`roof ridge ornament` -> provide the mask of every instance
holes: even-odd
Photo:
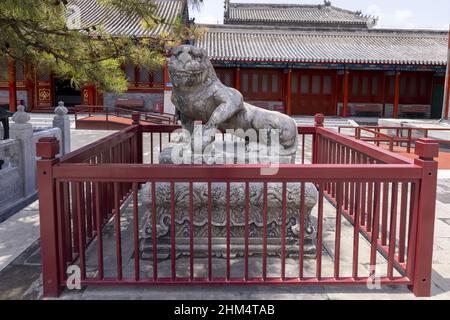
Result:
[[[225,18],[229,18],[230,1],[231,0],[225,0],[224,3],[224,14]]]
[[[324,5],[328,7],[328,6],[332,6],[332,2],[329,0],[324,0]]]

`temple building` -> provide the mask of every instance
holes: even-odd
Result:
[[[83,104],[92,105],[103,105],[114,106],[118,98],[141,100],[143,109],[162,109],[164,98],[164,90],[168,91],[170,88],[165,88],[165,84],[169,83],[168,75],[163,68],[154,72],[128,62],[122,67],[129,81],[128,90],[125,94],[99,93],[94,86],[86,86],[78,90],[72,88],[69,81],[59,79],[51,74],[36,71],[31,65],[25,65],[4,60],[0,62],[0,107],[9,105],[10,110],[14,111],[14,106],[21,102],[27,107],[27,111],[36,112],[52,112],[58,101],[64,101],[66,106],[71,106]],[[113,35],[119,35],[147,37],[170,31],[168,24],[161,24],[153,29],[143,29],[140,18],[136,17],[125,20],[121,14],[114,10],[107,10],[95,0],[68,0],[68,7],[77,6],[80,13],[82,27],[99,24],[103,25],[106,31]],[[186,0],[154,0],[158,8],[157,15],[169,23],[173,23],[179,17],[183,17],[187,26],[188,22],[188,8]],[[17,92],[16,102],[12,102],[11,95],[13,91]]]
[[[320,5],[244,4],[226,2],[223,25],[205,25],[208,31],[194,44],[207,50],[222,81],[240,90],[247,101],[262,107],[283,111],[291,115],[312,115],[319,112],[328,115],[375,115],[381,117],[406,117],[441,118],[447,52],[448,32],[435,31],[374,29],[377,19],[335,7],[328,1]]]
[[[216,25],[201,25],[205,30],[204,34],[192,44],[207,51],[222,82],[241,91],[246,101],[260,107],[284,112],[292,116],[322,113],[326,115],[425,118],[441,118],[442,111],[448,44],[448,31],[390,29],[376,29],[377,19],[363,14],[335,7],[330,1],[312,5],[236,3],[225,0],[224,23]],[[173,112],[170,100],[170,82],[166,70],[150,73],[138,66],[128,65],[124,67],[130,83],[128,92],[120,97],[144,99],[147,110],[158,110],[162,103],[166,112]],[[25,99],[30,111],[45,110],[60,100],[71,100],[63,95],[72,91],[63,82],[45,74],[35,74],[33,81],[27,81],[24,77],[27,67],[17,65],[15,73],[18,99]],[[95,88],[89,87],[72,94],[74,104],[83,103],[113,105],[118,95],[112,94],[98,95]],[[170,19],[180,15],[189,23],[188,4],[183,0],[157,0],[161,8],[161,15]],[[125,33],[134,36],[144,36],[137,21],[122,21],[111,19],[107,22],[112,33]],[[6,96],[11,84],[5,77],[7,66],[4,62],[0,67],[0,97]],[[102,16],[93,4],[93,8],[82,8],[82,14],[86,22]],[[79,3],[96,1],[80,0],[70,0]]]

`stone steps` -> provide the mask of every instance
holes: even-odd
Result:
[[[329,127],[349,126],[353,126],[357,125],[355,121],[351,119],[345,118],[325,118],[324,126]],[[298,125],[305,126],[313,126],[314,124],[314,117],[294,117],[293,119],[295,120]]]

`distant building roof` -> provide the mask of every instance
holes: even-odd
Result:
[[[202,37],[195,42],[196,46],[206,49],[212,59],[218,61],[312,63],[345,63],[435,65],[446,65],[447,57],[447,32],[429,31],[385,30],[379,29],[342,31],[326,29],[304,29],[264,27],[245,26],[203,25],[206,31]]]
[[[230,1],[226,1],[225,5],[224,24],[259,24],[300,26],[309,27],[356,28],[369,28],[374,26],[377,21],[374,17],[363,16],[361,12],[355,12],[339,8],[332,6],[330,1],[326,1],[320,5],[271,4],[251,3],[230,3]]]
[[[159,24],[156,28],[150,29],[146,29],[142,27],[141,19],[137,15],[130,17],[126,16],[118,11],[106,8],[96,0],[69,0],[68,5],[77,6],[81,12],[81,21],[82,27],[89,27],[87,26],[102,24],[108,33],[114,35],[137,36],[141,37],[150,36],[155,36],[164,31],[170,31],[169,24],[175,22],[176,18],[182,15],[185,9],[185,0],[157,0],[151,1],[158,6],[157,14],[159,18],[164,19],[165,23]]]

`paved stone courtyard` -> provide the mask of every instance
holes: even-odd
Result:
[[[181,287],[172,287],[122,287],[118,288],[106,287],[99,288],[91,287],[73,291],[65,290],[59,299],[128,299],[132,300],[147,299],[221,299],[239,300],[252,299],[365,299],[369,300],[380,299],[415,299],[414,295],[405,287],[396,287],[386,286],[379,290],[370,290],[364,286],[356,287],[322,286],[313,287],[307,286],[215,286]],[[38,203],[35,202],[4,222],[0,224],[0,299],[42,299],[42,286],[40,264]],[[442,170],[439,173],[437,211],[433,266],[433,280],[432,299],[450,299],[450,171]],[[333,253],[331,241],[334,221],[332,205],[325,203],[324,256],[324,269],[329,271],[332,266]],[[111,133],[111,131],[80,131],[72,130],[72,149],[76,149]],[[297,268],[298,262],[293,259],[287,261],[287,273]],[[312,267],[316,260],[305,261],[305,270],[315,271]],[[254,258],[250,263],[257,271],[261,263]],[[177,261],[180,272],[185,269],[186,261]],[[275,271],[280,261],[274,260],[268,263]],[[350,225],[344,225],[343,236],[350,231]],[[204,262],[199,259],[196,266],[201,269]],[[367,272],[367,266],[361,265],[361,272]],[[350,266],[343,264],[343,275]],[[361,239],[361,246],[368,245]],[[143,268],[144,273],[152,270]],[[234,265],[238,266],[240,262],[236,261]],[[39,119],[34,121],[45,121],[45,116],[43,120]],[[105,265],[115,265],[106,262]],[[109,272],[115,272],[114,267]],[[127,219],[126,213],[123,219]]]

